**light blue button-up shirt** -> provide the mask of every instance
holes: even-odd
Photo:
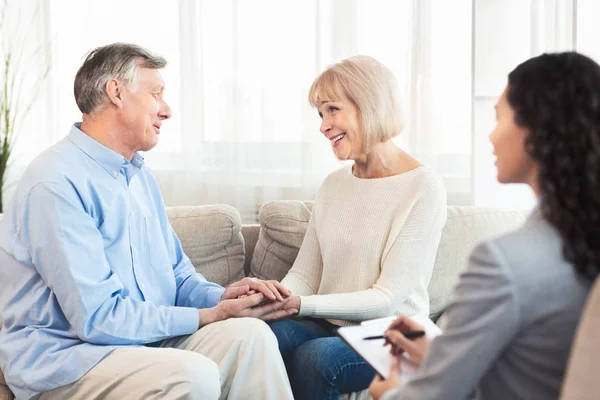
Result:
[[[144,345],[170,337],[194,333],[200,324],[197,308],[214,307],[225,291],[221,286],[208,282],[196,272],[169,223],[156,180],[137,153],[130,161],[85,135],[75,123],[68,137],[37,157],[27,169],[0,224],[0,311],[5,324],[0,334],[0,364],[9,386],[16,396],[23,399],[76,381],[118,346]]]

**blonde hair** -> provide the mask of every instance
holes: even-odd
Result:
[[[326,101],[346,100],[352,103],[358,110],[359,121],[364,137],[365,149],[368,153],[376,143],[385,142],[399,135],[404,128],[404,121],[400,101],[400,95],[397,82],[391,70],[374,58],[367,56],[353,56],[330,66],[315,79],[309,91],[309,102],[314,107],[318,107]]]

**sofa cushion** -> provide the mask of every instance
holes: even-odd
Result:
[[[444,310],[461,271],[466,267],[469,255],[478,242],[516,228],[525,221],[523,212],[460,206],[448,206],[447,222],[443,230],[428,291],[430,299],[430,316],[435,320]],[[251,275],[263,279],[282,280],[293,264],[298,252],[310,218],[313,202],[291,201],[277,201],[263,205],[259,211],[260,233],[251,263]]]
[[[284,278],[291,267],[296,257],[305,234],[312,210],[313,202],[293,201],[277,201],[264,204],[259,210],[259,217],[260,229],[258,239],[251,262],[250,275],[261,279],[273,279],[279,281]]]
[[[169,220],[181,243],[185,253],[191,260],[196,269],[200,273],[208,280],[225,286],[244,277],[244,241],[241,231],[241,218],[239,212],[233,207],[226,205],[211,205],[187,207],[167,207],[167,213]]]
[[[435,261],[433,273],[428,288],[430,303],[430,316],[435,320],[447,306],[450,296],[461,272],[466,266],[471,252],[479,242],[517,228],[525,222],[525,214],[518,211],[510,211],[461,206],[449,206],[447,210],[447,221],[443,230]]]

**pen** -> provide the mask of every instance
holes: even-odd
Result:
[[[418,331],[407,331],[401,332],[406,338],[411,339],[417,338],[421,337],[425,335],[425,331],[421,330],[416,330]],[[382,335],[377,335],[379,336],[371,336],[363,338],[363,340],[371,340],[382,339],[386,339],[386,337]]]

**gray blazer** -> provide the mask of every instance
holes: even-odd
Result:
[[[529,400],[558,398],[573,338],[591,283],[577,275],[572,266],[564,260],[559,233],[535,210],[522,228],[498,238],[480,244],[471,255],[468,268],[461,276],[447,311],[447,326],[443,334],[433,341],[418,376],[400,389],[386,393],[385,399],[466,399],[476,391],[479,398],[486,400],[524,399]]]

